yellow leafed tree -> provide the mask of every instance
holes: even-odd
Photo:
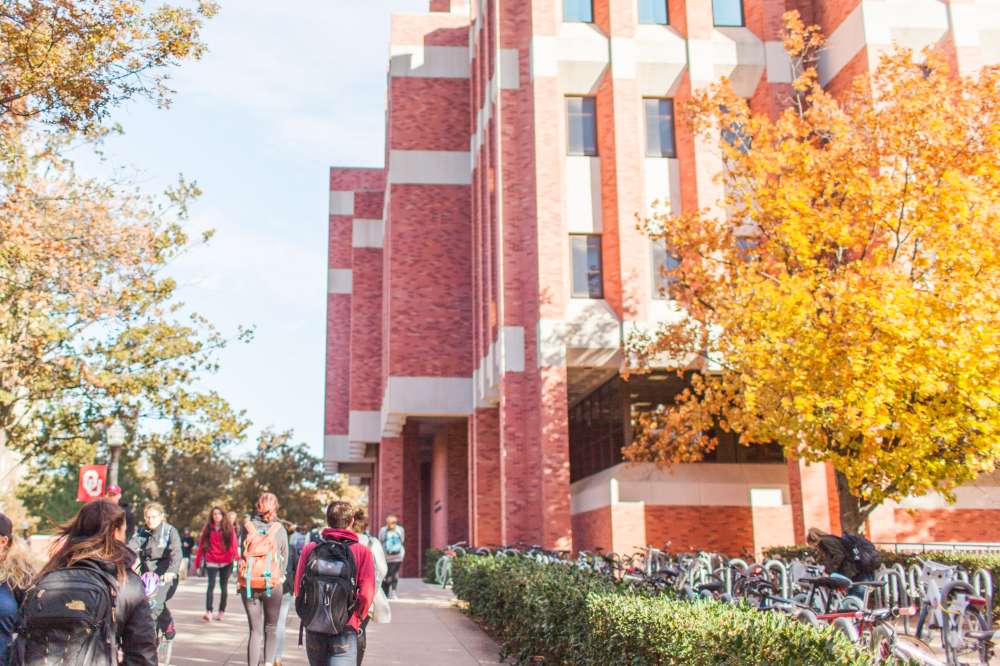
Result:
[[[1000,69],[987,67],[975,77],[959,78],[940,55],[899,50],[884,56],[874,72],[857,78],[849,92],[835,99],[820,87],[812,63],[822,39],[793,13],[788,15],[785,47],[798,71],[786,111],[775,117],[756,114],[724,83],[695,96],[689,111],[693,130],[720,145],[724,168],[719,176],[725,195],[717,210],[662,216],[644,222],[646,230],[680,260],[670,274],[670,293],[689,317],[629,342],[636,368],[665,362],[689,373],[692,387],[674,404],[661,406],[637,418],[638,437],[626,450],[627,459],[668,463],[697,459],[715,443],[704,433],[713,426],[739,433],[742,444],[775,442],[792,458],[830,462],[837,471],[843,528],[855,532],[879,502],[934,491],[949,495],[956,486],[994,469],[1000,456],[1000,110]]]

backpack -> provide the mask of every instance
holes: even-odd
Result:
[[[72,567],[49,572],[29,589],[22,604],[16,629],[17,637],[10,650],[11,666],[44,666],[53,662],[70,666],[117,666],[117,627],[116,606],[118,591],[117,581],[111,576],[87,567]]]
[[[393,555],[401,553],[403,548],[403,542],[398,529],[388,530],[385,531],[385,543],[383,544],[386,554]]]
[[[316,634],[337,635],[343,632],[357,607],[357,565],[350,545],[354,542],[338,539],[322,541],[310,553],[304,567],[299,594],[295,600],[295,610],[300,619],[300,645],[302,628]]]
[[[863,536],[851,534],[845,534],[841,538],[850,559],[862,574],[872,574],[882,566],[882,559],[881,555],[873,544]]]
[[[277,555],[276,533],[283,527],[276,523],[267,529],[255,529],[247,533],[243,545],[243,554],[238,565],[238,582],[246,591],[246,597],[250,599],[253,590],[263,590],[269,598],[274,587],[280,587],[283,581],[284,567]]]

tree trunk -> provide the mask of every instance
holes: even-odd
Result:
[[[863,535],[867,518],[874,509],[874,505],[863,504],[851,491],[846,477],[839,471],[835,471],[835,477],[838,494],[841,528],[844,533]]]

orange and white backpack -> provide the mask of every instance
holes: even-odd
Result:
[[[256,528],[250,529],[249,523],[243,546],[243,552],[238,564],[238,585],[245,590],[247,598],[251,598],[253,590],[262,590],[270,598],[272,589],[276,588],[280,589],[284,581],[284,565],[278,556],[276,534],[284,527],[279,523],[275,523],[266,529]]]

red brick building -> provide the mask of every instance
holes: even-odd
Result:
[[[624,336],[680,314],[659,292],[664,253],[635,229],[635,217],[662,205],[679,212],[715,204],[719,155],[674,123],[674,107],[723,75],[759,112],[777,111],[791,78],[781,44],[782,13],[794,7],[830,37],[819,67],[823,83],[835,90],[872,65],[890,43],[943,48],[962,72],[1000,59],[1000,4],[989,0],[433,0],[426,13],[393,15],[390,46],[384,169],[332,168],[330,182],[326,454],[328,467],[368,486],[374,522],[394,512],[408,530],[411,552],[464,539],[479,544],[527,542],[565,549],[600,546],[621,552],[650,543],[738,551],[802,540],[806,526],[839,527],[830,469],[784,461],[776,450],[724,442],[711,461],[664,470],[621,464],[620,447],[628,440],[631,409],[668,397],[679,388],[667,372],[624,383],[619,377]],[[1000,540],[999,490],[986,481],[961,491],[958,509],[931,497],[882,508],[871,521],[872,535],[881,540]],[[417,557],[411,557],[405,574],[416,574]]]

